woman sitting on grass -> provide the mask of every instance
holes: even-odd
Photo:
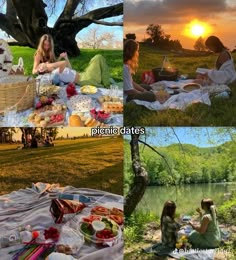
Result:
[[[223,44],[218,37],[214,36],[209,36],[205,43],[205,44],[207,48],[215,53],[219,54],[219,55],[216,61],[215,68],[208,71],[207,73],[203,74],[198,74],[197,76],[197,80],[194,81],[203,85],[220,84],[227,84],[231,83],[236,80],[236,73],[234,63],[234,61],[229,51]]]
[[[189,224],[193,227],[194,231],[192,231],[189,237],[189,241],[192,245],[194,248],[203,249],[208,249],[215,248],[219,247],[221,239],[220,231],[217,220],[216,211],[213,201],[210,199],[203,199],[201,202],[201,206],[204,211],[204,215],[198,207],[197,211],[199,214],[201,219],[201,223],[200,226],[196,226],[190,222]]]
[[[175,220],[176,204],[172,201],[168,201],[166,202],[165,202],[161,217],[161,223],[162,241],[162,245],[163,245],[170,248],[174,248],[176,247],[177,237],[177,233],[180,228],[180,226]]]
[[[153,102],[158,100],[160,103],[164,103],[169,97],[169,95],[164,96],[157,94],[153,94],[155,93],[149,90],[153,89],[150,86],[146,85],[142,85],[142,86],[133,81],[132,77],[136,72],[138,67],[139,49],[139,44],[135,41],[130,39],[125,41],[124,48],[124,64],[123,69],[124,91],[124,97],[127,102],[135,99],[140,100],[146,101]]]
[[[109,69],[103,56],[99,55],[94,56],[91,60],[88,66],[84,73],[79,73],[72,69],[71,65],[66,52],[60,54],[59,58],[60,59],[56,60],[54,52],[54,44],[53,40],[51,36],[46,34],[41,37],[36,53],[34,57],[33,74],[39,74],[52,73],[52,79],[57,76],[59,76],[59,80],[64,83],[71,83],[69,82],[77,83],[81,85],[95,85],[97,86],[102,85],[106,87],[110,85],[110,76]]]

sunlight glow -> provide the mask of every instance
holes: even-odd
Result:
[[[210,34],[212,30],[210,26],[206,23],[196,20],[192,20],[190,23],[185,26],[184,33],[185,36],[192,38],[204,37]]]

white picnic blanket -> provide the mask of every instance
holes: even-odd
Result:
[[[7,116],[0,116],[0,127],[34,127],[34,125],[28,121],[28,116],[33,112],[33,108],[20,112],[16,113],[13,111],[8,112]],[[93,102],[94,108],[99,109],[101,108],[101,106],[97,100],[100,96],[104,95],[108,95],[110,90],[105,88],[98,88],[98,92],[96,94],[88,95],[92,98]],[[115,126],[119,126],[123,125],[123,115],[121,114],[112,114],[107,123],[107,124]],[[60,99],[62,99],[66,105],[68,100],[66,94],[66,87],[61,87],[59,94]],[[65,126],[69,125],[68,124],[69,117],[72,111],[71,112],[68,108],[66,115]],[[123,98],[123,93],[122,89],[117,91],[117,96],[121,98]],[[80,93],[80,88],[78,85],[76,88],[78,93]],[[87,116],[89,116],[89,112],[88,111]]]
[[[193,80],[181,80],[177,82],[171,81],[163,81],[152,84],[151,86],[155,89],[155,86],[162,84],[165,89],[169,92],[173,91],[173,88],[177,86],[180,91],[181,92],[178,94],[172,95],[166,102],[162,104],[158,101],[152,102],[143,101],[139,100],[131,100],[134,102],[139,105],[142,105],[151,110],[162,110],[171,109],[184,110],[190,105],[196,103],[203,103],[210,106],[211,102],[210,97],[225,91],[230,92],[230,88],[228,86],[224,85],[205,86],[198,90],[190,91],[192,92],[187,93],[183,91],[183,86],[189,83],[193,82]]]
[[[74,222],[82,216],[86,216],[90,214],[90,209],[96,205],[111,206],[117,207],[123,210],[123,198],[122,196],[109,193],[102,191],[90,189],[76,188],[69,186],[63,187],[63,188],[58,185],[53,185],[42,183],[32,184],[32,188],[28,188],[19,190],[6,195],[0,196],[0,235],[13,234],[16,229],[21,226],[31,225],[36,230],[41,230],[55,225],[49,210],[51,199],[56,197],[58,192],[61,192],[77,194],[82,194],[91,198],[92,203],[87,207],[72,220]],[[119,243],[112,247],[99,249],[92,245],[84,244],[75,257],[82,260],[89,260],[98,259],[105,260],[109,259],[114,260],[123,260],[123,239],[121,239]],[[22,248],[21,244],[20,246],[14,246],[2,249],[0,249],[0,260],[11,260],[12,256],[7,252],[17,249]]]

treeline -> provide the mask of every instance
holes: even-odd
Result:
[[[147,171],[149,176],[149,185],[171,185],[205,183],[228,182],[236,181],[236,166],[235,159],[233,155],[236,154],[236,144],[232,142],[229,142],[217,147],[207,148],[201,148],[191,145],[187,145],[183,144],[182,147],[178,144],[165,147],[156,147],[157,150],[164,155],[168,163],[162,158],[148,148],[143,149],[140,145],[141,156],[143,164]],[[132,183],[133,177],[130,154],[130,144],[125,140],[125,160],[124,165],[125,169],[125,183],[126,187]]]
[[[147,38],[143,39],[143,44],[144,44],[158,48],[163,50],[167,50],[172,51],[170,50],[177,51],[182,50],[182,46],[179,40],[175,39],[171,39],[171,35],[165,33],[160,24],[150,24],[146,29],[146,33],[148,36]],[[132,33],[128,33],[127,35],[126,33],[126,39],[136,39],[136,35]]]

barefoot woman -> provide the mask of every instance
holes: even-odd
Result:
[[[54,44],[53,40],[51,36],[46,34],[41,37],[34,59],[33,74],[40,74],[51,73],[53,78],[53,75],[59,75],[59,79],[64,83],[68,83],[70,82],[77,83],[81,85],[89,84],[98,86],[101,85],[106,86],[106,87],[110,85],[110,76],[109,69],[103,56],[99,55],[94,56],[90,61],[89,65],[83,73],[79,73],[72,69],[71,65],[66,53],[61,53],[58,60],[56,60],[54,52]]]

